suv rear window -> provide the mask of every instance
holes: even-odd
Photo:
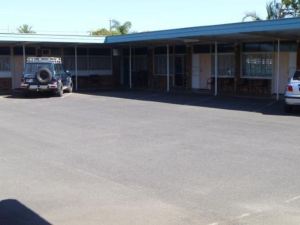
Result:
[[[293,80],[300,80],[300,71],[296,71],[294,75]]]
[[[27,63],[25,69],[25,74],[36,74],[34,73],[38,72],[39,69],[47,67],[45,68],[47,68],[51,70],[52,72],[52,64],[50,63]]]

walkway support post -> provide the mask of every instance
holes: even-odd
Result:
[[[215,71],[215,91],[214,95],[217,96],[218,94],[218,42],[215,42],[215,69],[214,67]]]
[[[10,46],[10,69],[12,81],[12,89],[15,89],[16,87],[15,79],[15,75],[14,70],[15,70],[14,65],[14,50],[13,46]]]
[[[170,92],[170,58],[169,45],[167,45],[167,92]]]
[[[24,43],[22,47],[23,49],[23,65],[24,67],[22,68],[25,68],[26,60],[26,48]]]
[[[131,90],[132,88],[132,48],[130,45],[129,54],[129,86]]]
[[[281,44],[279,39],[278,38],[277,49],[277,68],[276,83],[276,100],[279,101],[279,90],[280,74],[280,46],[281,48],[280,44]]]
[[[76,87],[76,91],[78,91],[78,61],[77,50],[77,46],[75,46],[75,77]]]

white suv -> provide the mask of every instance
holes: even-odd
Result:
[[[300,106],[300,70],[298,71],[296,71],[294,75],[290,80],[286,88],[285,95],[285,111],[287,112],[291,112],[294,105],[295,106]]]

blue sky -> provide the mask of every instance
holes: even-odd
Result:
[[[25,23],[33,26],[33,29],[39,33],[70,33],[85,34],[90,30],[94,30],[101,27],[109,27],[109,19],[115,19],[121,21],[131,21],[133,24],[132,30],[137,31],[145,31],[185,27],[218,24],[236,22],[240,22],[246,11],[256,11],[260,16],[265,17],[265,9],[266,1],[262,0],[209,0],[150,0],[116,0],[112,1],[92,0],[81,1],[77,0],[53,0],[49,1],[31,0],[19,1],[21,0],[9,0],[2,3],[0,10],[0,32],[15,31],[18,26]]]

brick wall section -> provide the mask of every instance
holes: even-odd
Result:
[[[0,78],[0,93],[3,92],[7,92],[11,91],[12,83],[12,79],[10,78]]]

